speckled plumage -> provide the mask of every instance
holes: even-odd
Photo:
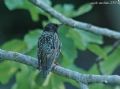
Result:
[[[52,68],[53,63],[58,59],[60,52],[60,41],[58,36],[57,31],[58,28],[53,24],[51,23],[46,26],[45,27],[43,32],[41,36],[38,41],[38,64],[39,68],[41,71],[43,77],[46,77],[51,70]]]

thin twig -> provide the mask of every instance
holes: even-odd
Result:
[[[104,73],[103,69],[102,68],[101,61],[102,63],[102,57],[98,57],[97,59],[96,57],[96,65],[98,70],[101,75],[105,74]],[[120,45],[120,40],[116,41],[112,46],[112,49],[107,52],[108,56],[109,55]]]
[[[100,57],[96,58],[96,66],[98,71],[100,75],[103,75],[104,73],[104,71],[103,71],[101,63],[102,59],[103,58]]]
[[[81,82],[86,84],[87,83],[107,83],[112,84],[110,83],[120,85],[120,76],[116,75],[98,75],[84,74],[78,73],[80,72],[73,71],[69,69],[64,68],[57,65],[54,65],[53,69],[52,70],[53,72],[61,76],[63,76],[74,80],[78,82]],[[14,61],[22,63],[28,65],[35,67],[33,68],[38,68],[38,64],[37,59],[26,55],[24,55],[20,53],[9,51],[7,51],[0,49],[0,58],[2,58],[4,60]]]
[[[31,2],[35,5],[47,12],[53,16],[61,22],[65,24],[79,29],[88,31],[98,34],[110,37],[117,39],[120,39],[120,32],[112,31],[111,29],[105,28],[100,27],[92,25],[92,24],[82,22],[73,20],[73,19],[66,17],[60,13],[58,12],[54,9],[45,3],[44,4],[43,0],[28,0]]]
[[[120,44],[120,40],[117,41],[113,44],[112,49],[106,54],[110,55],[115,49],[116,51],[116,49]]]

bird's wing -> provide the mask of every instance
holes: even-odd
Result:
[[[51,42],[51,38],[49,36],[43,37],[43,35],[41,39],[40,37],[40,41],[38,43],[38,49],[39,47],[38,51],[39,55],[38,53],[38,58],[40,63],[39,66],[41,66],[41,69],[46,71],[49,70],[50,70],[52,64],[54,61],[55,57],[54,53],[55,55],[55,50],[53,46],[54,46],[52,40]]]
[[[54,46],[55,50],[56,60],[57,60],[60,54],[61,50],[61,43],[57,34],[55,34],[54,37],[55,43],[54,41]]]
[[[46,54],[46,51],[42,51],[41,54],[41,67],[42,71],[41,72],[43,77],[46,77],[51,70],[52,68],[52,66],[55,60],[55,50],[53,49],[52,48],[50,53],[47,52]]]

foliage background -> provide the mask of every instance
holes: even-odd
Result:
[[[28,0],[5,0],[0,2],[0,44],[1,44],[0,48],[2,49],[14,51],[18,52],[35,57],[36,57],[36,52],[37,40],[40,35],[45,24],[50,23],[48,22],[61,23],[53,17],[51,16],[47,13],[31,4]],[[103,58],[102,65],[102,70],[103,68],[105,74],[119,74],[120,52],[120,47],[119,47],[109,55],[107,55],[107,52],[112,48],[111,44],[113,44],[116,40],[105,37],[88,32],[82,30],[78,30],[74,28],[72,28],[68,26],[62,26],[59,31],[59,35],[62,42],[62,51],[59,62],[61,66],[80,72],[80,73],[99,74],[99,73],[96,67],[95,60],[98,56],[102,57]],[[78,87],[77,83],[69,79],[53,74],[50,75],[43,85],[39,79],[39,74],[38,76],[39,71],[29,66],[24,65],[19,63],[6,61],[0,61],[0,89],[55,89],[78,89]],[[79,0],[73,1],[68,0],[64,1],[48,0],[44,0],[44,2],[52,6],[52,7],[66,16],[74,19],[87,22],[93,24],[105,27],[107,27],[115,29],[120,29],[119,25],[120,21],[120,16],[119,18],[120,13],[118,12],[120,7],[117,6],[119,5],[96,5],[92,6],[89,2],[85,1],[84,2]],[[103,89],[113,89],[113,87],[116,89],[120,89],[116,86],[106,86],[103,84],[91,84],[90,89]]]

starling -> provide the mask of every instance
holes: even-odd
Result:
[[[58,59],[60,52],[60,42],[57,31],[58,29],[58,25],[56,24],[51,23],[47,24],[44,28],[44,30],[41,36],[38,41],[38,54],[37,52],[38,60],[38,66],[41,71],[40,73],[43,75],[41,76],[45,78],[46,76],[47,78],[47,76],[51,70],[52,68],[53,63]]]

